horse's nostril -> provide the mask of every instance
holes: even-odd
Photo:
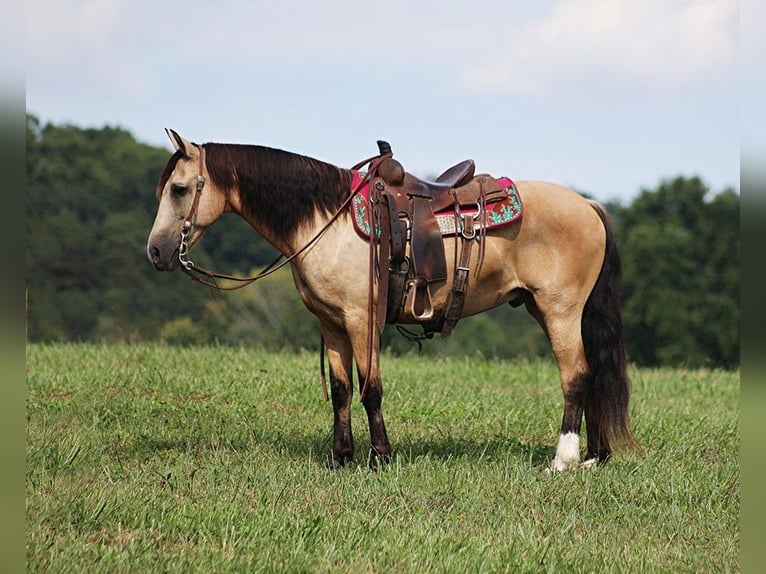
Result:
[[[161,256],[160,251],[158,247],[154,245],[147,245],[147,254],[150,261],[155,268],[155,269],[159,269],[161,261]]]

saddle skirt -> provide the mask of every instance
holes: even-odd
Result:
[[[502,186],[504,193],[500,199],[488,199],[484,207],[484,217],[478,216],[479,206],[461,208],[460,212],[463,216],[473,215],[476,222],[475,229],[481,229],[490,230],[509,225],[521,218],[522,214],[522,204],[520,196],[514,182],[509,178],[503,177],[496,180]],[[350,209],[355,230],[362,239],[369,240],[371,231],[370,216],[370,185],[368,181],[357,193],[351,202]],[[455,209],[450,207],[434,213],[435,218],[442,236],[450,236],[458,233]],[[351,190],[356,189],[366,174],[355,170],[352,174]],[[375,235],[380,236],[379,228]]]

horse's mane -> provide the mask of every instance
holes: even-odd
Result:
[[[242,207],[246,215],[257,219],[265,224],[280,238],[286,238],[300,225],[310,221],[317,210],[327,213],[334,213],[348,196],[351,179],[350,171],[306,156],[262,146],[213,143],[206,143],[205,148],[207,169],[212,183],[222,188],[227,193],[238,187]],[[182,151],[176,151],[168,161],[159,179],[157,193],[161,193],[182,155]]]
[[[232,144],[209,143],[205,146],[207,167],[212,183],[226,190],[239,189],[241,205],[245,214],[262,222],[279,237],[286,238],[300,225],[309,222],[317,210],[327,213],[334,213],[348,196],[351,179],[350,171],[301,155],[281,150],[260,146]]]

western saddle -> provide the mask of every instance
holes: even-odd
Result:
[[[371,229],[379,231],[370,234],[370,326],[374,321],[381,332],[386,323],[402,323],[415,322],[421,325],[429,338],[437,331],[446,339],[461,317],[469,278],[472,243],[478,243],[479,254],[476,265],[477,275],[482,265],[486,222],[485,205],[505,196],[505,191],[497,180],[487,174],[475,175],[474,160],[465,160],[447,169],[433,181],[422,180],[405,171],[401,163],[394,159],[390,145],[384,141],[378,141],[380,155],[371,160],[369,168]],[[444,309],[433,309],[431,293],[438,283],[446,281],[448,277],[443,235],[454,235],[461,238],[460,255],[456,253],[452,288]],[[435,214],[454,214],[454,227],[446,232],[439,228]],[[377,307],[372,306],[372,294],[377,286]]]

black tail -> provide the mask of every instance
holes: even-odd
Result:
[[[592,201],[592,206],[601,219],[606,231],[605,257],[598,279],[584,307],[581,329],[585,352],[590,371],[586,393],[585,408],[586,424],[588,428],[588,451],[601,457],[608,456],[612,446],[623,444],[640,448],[631,429],[629,410],[630,386],[627,374],[627,363],[623,335],[621,308],[621,262],[608,216],[602,206]]]

